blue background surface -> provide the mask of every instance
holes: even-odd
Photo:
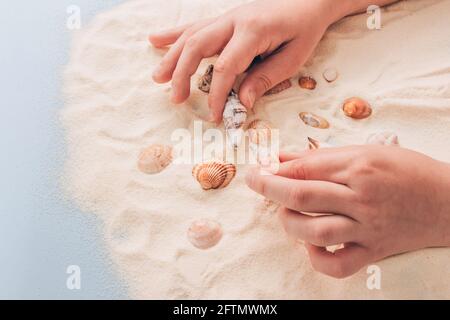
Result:
[[[0,291],[0,299],[46,299],[50,298],[69,299],[111,298],[115,299],[126,298],[126,287],[120,281],[113,266],[106,256],[99,228],[101,223],[91,214],[80,212],[62,193],[59,178],[64,161],[64,133],[58,123],[58,114],[63,105],[61,94],[61,79],[63,67],[68,62],[68,53],[72,32],[65,27],[69,15],[66,11],[68,6],[75,5],[81,8],[82,26],[86,25],[96,13],[123,1],[117,0],[51,0],[31,1],[0,1],[0,150]],[[66,286],[67,277],[66,270],[69,265],[78,265],[81,269],[81,290],[70,291]]]

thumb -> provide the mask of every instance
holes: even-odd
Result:
[[[305,62],[307,57],[302,56],[302,50],[291,43],[277,51],[264,60],[262,63],[256,65],[250,69],[248,74],[241,84],[239,91],[239,96],[242,103],[248,108],[252,108],[256,100],[263,96],[266,92],[278,84],[294,75],[302,64]]]

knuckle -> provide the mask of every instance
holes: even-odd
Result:
[[[191,36],[186,40],[185,47],[188,51],[189,50],[193,51],[197,49],[199,45],[199,40],[197,36]]]
[[[214,67],[214,72],[217,73],[225,73],[230,71],[232,67],[232,63],[231,65],[230,60],[227,56],[220,56],[216,62],[215,66]]]
[[[300,160],[295,160],[295,161],[292,166],[291,169],[290,175],[295,179],[302,180],[306,179],[305,168],[305,167],[304,163]]]
[[[266,92],[272,88],[273,87],[273,83],[269,77],[267,75],[263,74],[258,74],[255,79],[255,81],[258,87],[260,87],[262,92]]]
[[[289,202],[292,206],[291,210],[292,209],[298,210],[302,210],[302,207],[304,207],[307,200],[307,195],[305,195],[305,192],[298,187],[291,187],[287,194],[288,200],[288,204]]]

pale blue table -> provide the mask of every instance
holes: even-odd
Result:
[[[70,41],[70,30],[66,29],[67,7],[72,4],[81,7],[83,26],[99,11],[118,4],[121,0],[43,0],[39,1],[21,0],[1,0],[0,8],[0,173],[0,298],[14,299],[18,298],[33,299],[59,298],[63,299],[116,298],[127,298],[125,285],[120,282],[103,247],[99,226],[100,222],[92,215],[80,212],[71,202],[62,197],[58,179],[63,163],[65,150],[62,131],[57,121],[58,113],[62,106],[61,91],[61,72],[68,58],[68,49]],[[66,269],[68,265],[79,265],[81,269],[81,290],[69,290],[66,286]]]

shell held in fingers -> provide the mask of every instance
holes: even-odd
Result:
[[[352,97],[352,98],[346,100],[344,103],[342,108],[345,115],[354,119],[364,119],[369,117],[372,113],[372,109],[368,102],[360,98],[356,97]]]
[[[299,78],[299,86],[304,89],[310,90],[314,90],[315,89],[317,84],[316,80],[311,77],[307,76],[303,76]]]
[[[322,117],[319,116],[312,113],[306,112],[301,112],[299,115],[300,119],[307,125],[315,128],[326,129],[330,127],[330,125],[328,121]]]
[[[249,135],[250,142],[256,144],[265,144],[267,145],[271,138],[272,134],[272,130],[271,126],[269,122],[264,120],[257,119],[250,122],[247,126],[247,131]]]
[[[232,180],[235,176],[236,172],[236,168],[234,164],[222,162],[217,160],[207,162],[203,163],[197,165],[193,167],[192,175],[196,178],[203,190],[217,189],[226,187]]]
[[[323,73],[323,77],[326,81],[330,83],[335,81],[339,76],[338,71],[334,68],[327,68]]]
[[[203,76],[198,80],[198,89],[206,93],[209,93],[213,75],[214,67],[214,65],[209,65]]]
[[[154,144],[142,150],[139,156],[138,163],[138,169],[142,172],[148,174],[155,174],[160,172],[166,168],[172,161],[172,147],[170,146],[158,144]]]
[[[192,223],[189,228],[187,234],[188,239],[196,248],[205,250],[210,248],[218,244],[221,239],[223,235],[222,229],[221,225],[217,222],[212,220],[206,219],[200,219]]]
[[[267,91],[264,95],[267,96],[277,94],[288,89],[292,86],[290,79],[288,79],[283,81]]]
[[[367,139],[366,144],[377,145],[396,146],[400,146],[399,140],[397,135],[395,133],[391,132],[379,132],[381,133],[376,133],[369,135]]]
[[[223,119],[224,125],[228,140],[228,144],[234,148],[237,148],[240,144],[244,133],[243,128],[245,122],[247,118],[247,110],[241,103],[237,94],[232,92],[228,98],[224,108]]]

